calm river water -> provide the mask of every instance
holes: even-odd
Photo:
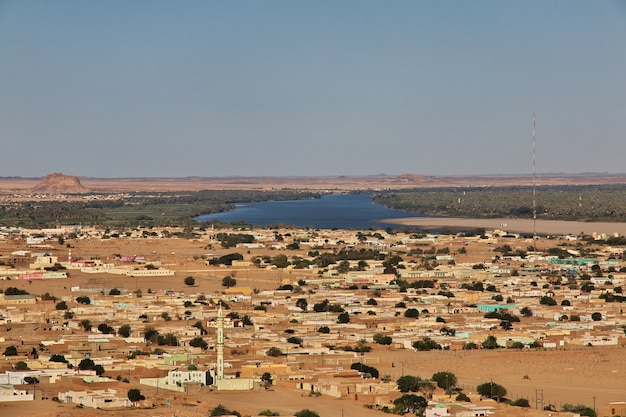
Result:
[[[383,223],[377,220],[387,218],[418,217],[423,215],[414,213],[391,210],[371,202],[371,196],[364,194],[330,194],[317,199],[281,201],[272,201],[237,205],[236,210],[213,214],[203,215],[196,218],[197,221],[245,222],[252,225],[265,226],[279,224],[290,225],[300,227],[310,227],[322,229],[360,229],[398,227],[397,225]]]

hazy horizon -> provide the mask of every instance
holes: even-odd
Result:
[[[26,179],[42,179],[50,175],[57,174],[86,179],[122,179],[126,178],[131,179],[139,178],[154,179],[175,179],[198,178],[214,178],[218,179],[237,178],[333,178],[352,177],[356,178],[379,177],[398,177],[406,175],[430,178],[463,177],[467,178],[480,177],[513,177],[532,177],[533,173],[509,174],[499,174],[495,173],[477,174],[459,174],[437,175],[438,174],[427,175],[416,173],[387,174],[383,173],[374,174],[334,175],[231,175],[213,176],[191,175],[169,176],[144,176],[140,175],[134,176],[97,176],[74,174],[58,172],[34,176],[0,176],[0,178],[7,179],[13,178]],[[580,172],[576,173],[548,172],[541,173],[537,171],[536,175],[538,178],[555,177],[581,177],[622,176],[626,177],[626,172]]]
[[[88,2],[73,0],[0,1],[0,133],[4,147],[0,177],[38,178],[56,172],[90,178],[279,177],[318,177],[392,175],[457,176],[532,175],[532,116],[537,113],[537,173],[572,173],[623,173],[623,157],[626,153],[626,56],[622,42],[626,37],[626,2],[619,0],[592,2],[577,0],[533,1],[395,1],[347,0],[308,2],[280,1],[127,1]]]

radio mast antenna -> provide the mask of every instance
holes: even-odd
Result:
[[[532,204],[533,212],[533,247],[536,252],[536,238],[537,240],[536,231],[536,220],[537,216],[536,207],[536,125],[535,112],[533,112],[533,123],[532,130],[533,140],[532,144],[533,160],[533,185],[532,194],[533,200]]]

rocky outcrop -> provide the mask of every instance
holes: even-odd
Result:
[[[50,194],[71,194],[88,192],[89,190],[81,184],[77,176],[71,176],[60,173],[54,173],[49,175],[39,184],[32,189],[32,192]]]

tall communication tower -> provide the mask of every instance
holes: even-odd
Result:
[[[533,247],[536,252],[536,238],[537,240],[536,231],[536,220],[537,216],[536,209],[536,123],[535,112],[533,112],[532,140],[533,164],[533,180],[532,195],[533,199],[532,203],[533,213]]]
[[[216,375],[217,380],[222,380],[224,377],[224,318],[221,303],[220,303],[218,312],[217,323],[217,336],[216,345],[217,355],[216,366],[217,370]]]

